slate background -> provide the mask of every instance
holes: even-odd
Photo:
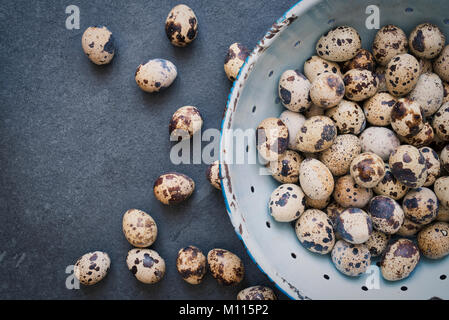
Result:
[[[228,0],[224,1],[184,0],[195,12],[199,21],[199,36],[188,48],[174,48],[165,37],[164,24],[168,11],[179,2],[158,0],[105,1],[15,1],[9,0],[0,2],[0,299],[234,299],[239,290],[252,285],[273,285],[251,260],[236,235],[226,213],[221,193],[212,188],[205,179],[206,164],[174,166],[169,158],[168,122],[174,111],[184,105],[196,105],[204,117],[204,129],[220,127],[222,114],[231,85],[223,72],[223,62],[228,46],[237,40],[252,49],[269,28],[295,1]],[[153,247],[167,262],[166,276],[160,283],[153,285],[140,284],[127,269],[125,259],[130,246],[122,234],[121,221],[123,213],[130,208],[139,208],[151,214],[158,224],[159,236]],[[198,245],[205,253],[215,247],[225,248],[242,257],[246,268],[245,280],[236,287],[222,287],[208,274],[200,286],[186,284],[176,272],[175,262],[178,249],[190,244]],[[66,266],[74,264],[79,256],[94,249],[108,252],[112,260],[112,268],[106,279],[92,287],[70,290],[65,289]],[[134,79],[135,68],[141,63],[158,56],[173,61],[178,69],[178,78],[167,91],[157,94],[146,94],[138,88]],[[196,191],[190,200],[176,207],[163,206],[153,197],[152,184],[160,173],[173,170],[187,173],[197,182]],[[106,66],[96,66],[89,61],[81,49],[81,35],[89,25],[107,25],[114,34],[119,48],[112,63]],[[65,25],[65,7],[71,4],[80,6],[80,30],[66,30]],[[286,298],[277,290],[279,298]]]

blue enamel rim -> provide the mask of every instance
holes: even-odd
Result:
[[[230,106],[231,98],[233,94],[237,84],[242,74],[241,74],[248,62],[251,56],[258,54],[256,53],[257,45],[253,50],[251,54],[247,57],[244,63],[240,69],[239,73],[235,81],[234,81],[227,99],[225,116],[224,114],[221,125],[220,139],[219,148],[220,151],[219,156],[219,171],[220,177],[223,177],[222,170],[222,151],[223,135],[224,127],[228,113],[231,112]],[[237,231],[234,225],[234,231],[240,240],[244,245],[247,252],[249,256],[256,265],[281,292],[294,301],[295,299],[276,283],[262,268],[252,255],[245,242],[241,236]],[[300,0],[288,9],[283,15],[283,16],[276,21],[275,24],[282,24],[298,5],[303,2],[307,2],[307,0]],[[221,188],[223,197],[225,202],[226,210],[230,218],[232,224],[232,215],[225,189],[222,180],[220,180]],[[266,34],[263,39],[258,42],[258,45],[262,45],[263,41],[266,40],[266,37],[272,29],[270,29]],[[283,25],[281,30],[279,33],[283,32],[287,26]]]

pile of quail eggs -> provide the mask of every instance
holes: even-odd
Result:
[[[148,248],[156,241],[158,230],[156,222],[147,212],[136,209],[130,209],[123,214],[122,227],[125,238],[133,247],[128,253],[126,260],[128,268],[138,281],[147,284],[153,284],[162,280],[165,274],[166,266],[165,260],[154,250]],[[212,276],[222,285],[235,285],[241,282],[244,276],[244,265],[240,258],[228,250],[216,248],[209,251],[206,257],[198,247],[190,245],[179,250],[176,262],[177,269],[183,280],[192,285],[200,284],[209,269]],[[138,66],[135,75],[136,84],[145,92],[156,93],[169,87],[177,78],[177,68],[172,62],[161,58],[154,58]],[[185,5],[181,4],[174,7],[168,14],[165,24],[166,35],[174,46],[185,47],[196,38],[198,31],[198,20],[192,9]],[[187,200],[195,190],[195,183],[189,176],[176,172],[169,172],[159,176],[152,187],[157,200],[166,205],[175,205]],[[114,38],[110,30],[104,26],[88,27],[82,37],[82,47],[89,60],[98,65],[111,63],[116,50]],[[111,265],[110,257],[106,252],[94,251],[85,254],[77,260],[74,269],[74,274],[81,284],[88,286],[96,284],[106,276]],[[199,110],[194,106],[183,106],[174,113],[169,123],[169,133],[171,141],[179,141],[193,137],[196,133],[201,131],[203,120]],[[224,65],[225,73],[230,80],[235,80],[249,52],[241,43],[234,43],[229,48]],[[237,300],[273,300],[277,297],[271,288],[257,285],[241,290],[237,295]],[[219,162],[216,161],[207,168],[206,178],[215,189],[221,189],[219,169]]]
[[[338,270],[347,276],[359,276],[367,270],[372,258],[380,257],[380,269],[385,280],[394,281],[407,278],[419,263],[421,256],[431,259],[441,259],[449,253],[449,45],[445,45],[445,37],[437,25],[424,23],[415,27],[408,37],[398,26],[386,25],[377,31],[370,51],[363,49],[360,34],[351,26],[339,26],[322,35],[316,44],[316,54],[305,62],[302,70],[286,70],[280,77],[278,87],[279,98],[286,109],[278,118],[269,118],[262,121],[257,128],[257,148],[274,178],[281,183],[272,193],[268,203],[269,212],[275,221],[293,223],[298,238],[303,247],[316,254],[330,254],[333,263]]]

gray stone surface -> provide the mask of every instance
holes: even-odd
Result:
[[[0,299],[235,299],[237,292],[247,286],[258,284],[274,286],[252,261],[236,235],[226,213],[221,194],[210,186],[205,178],[206,164],[174,166],[169,159],[168,122],[173,112],[182,105],[196,105],[204,116],[204,128],[220,128],[222,114],[231,85],[223,72],[223,62],[227,48],[232,42],[239,41],[252,48],[268,29],[295,1],[234,0],[222,1],[191,0],[184,2],[194,9],[199,20],[199,36],[188,48],[174,48],[167,39],[164,30],[164,22],[169,10],[178,2],[149,0],[127,1],[8,1],[0,4],[0,245]],[[153,247],[166,259],[167,271],[164,280],[154,286],[138,283],[127,269],[125,259],[130,246],[122,234],[121,225],[122,214],[129,208],[139,208],[151,214],[158,223],[159,236]],[[193,286],[184,282],[176,272],[175,261],[178,249],[189,244],[198,245],[205,253],[213,247],[227,248],[243,259],[246,269],[245,281],[236,287],[222,287],[208,274],[201,285]],[[112,268],[106,279],[93,287],[70,290],[65,289],[66,266],[73,264],[80,255],[93,250],[104,250],[111,255]],[[159,174],[173,169],[190,175],[197,183],[195,194],[188,202],[175,207],[162,206],[153,196],[152,185]],[[178,78],[168,90],[159,94],[148,94],[141,91],[134,81],[135,68],[141,63],[156,57],[169,59],[178,67]],[[89,61],[81,49],[81,35],[89,25],[108,25],[117,40],[118,50],[112,64],[105,66],[96,66]],[[65,7],[71,4],[79,5],[81,13],[81,30],[66,30],[65,25]]]

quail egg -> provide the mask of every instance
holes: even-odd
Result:
[[[413,270],[414,270],[420,259],[420,255],[418,247],[414,243],[413,241],[407,239],[401,238],[388,246],[381,260],[381,272],[384,278],[389,281],[397,281],[408,277]]]
[[[449,144],[447,144],[441,151],[439,159],[438,156],[433,150],[429,148],[432,152],[431,154],[433,155],[432,160],[432,164],[434,164],[438,169],[438,175],[440,172],[440,166],[437,166],[435,160],[441,159],[441,165],[445,170],[449,172]],[[436,168],[434,172],[437,173]],[[426,155],[422,154],[426,157]],[[423,150],[420,151],[423,152]],[[427,157],[426,160],[427,162]]]
[[[399,140],[393,131],[387,128],[383,127],[376,127],[372,126],[363,131],[359,138],[361,143],[362,148],[362,152],[370,152],[375,154],[379,156],[382,160],[387,161],[390,155],[400,144]]]
[[[438,74],[441,79],[447,82],[449,82],[449,45],[445,46],[440,55],[434,60],[433,65],[433,69],[436,74]]]
[[[428,117],[432,115],[436,112],[443,102],[444,91],[441,79],[434,73],[424,73],[419,76],[418,81],[416,85],[413,89],[408,95],[409,99],[416,101],[420,105],[422,114],[424,117]]]
[[[342,69],[344,73],[352,69],[365,69],[373,72],[375,68],[375,63],[373,55],[368,50],[364,49],[359,49],[354,57],[350,60],[345,62]]]
[[[261,157],[268,161],[274,161],[278,159],[279,155],[283,154],[286,150],[288,145],[289,138],[289,134],[287,126],[280,119],[276,118],[267,118],[260,123],[257,128],[256,134],[256,138],[257,148]]]
[[[277,300],[277,298],[273,290],[270,288],[263,286],[254,286],[247,288],[240,291],[237,296],[237,300]]]
[[[268,164],[269,169],[274,179],[282,183],[297,183],[299,178],[299,168],[301,161],[302,163],[303,158],[300,154],[294,151],[290,150],[286,150],[276,161],[273,161]]]
[[[410,34],[409,39],[409,47],[411,52],[416,56],[421,58],[432,59],[438,56],[444,46],[445,42],[445,36],[437,26],[433,24],[429,23],[424,23],[415,27]]]
[[[394,131],[399,135],[404,137],[409,138],[418,134],[423,128],[424,124],[420,104],[416,101],[409,100],[408,98],[402,98],[397,101],[393,107],[391,114],[391,125]]]
[[[410,145],[401,145],[396,150],[391,153],[389,160],[389,165],[393,174],[397,180],[407,187],[415,188],[418,187],[423,186],[427,178],[426,162],[424,157],[420,151],[417,148]]]
[[[370,237],[365,243],[365,244],[369,251],[371,255],[371,257],[376,257],[381,256],[387,247],[391,236],[380,231],[374,230],[373,231]]]
[[[420,72],[420,68],[419,63],[416,58],[409,54],[406,53],[397,55],[391,59],[387,65],[385,75],[386,82],[387,88],[390,94],[394,96],[402,96],[410,92],[417,83]]]
[[[313,153],[318,152],[325,150],[331,146],[334,142],[336,138],[337,134],[337,129],[335,123],[329,117],[323,116],[315,116],[306,120],[297,135],[296,139],[298,148],[300,151]]]
[[[403,142],[407,144],[409,144],[418,148],[429,145],[434,141],[434,131],[430,123],[429,122],[425,122],[422,129],[415,135],[409,138],[404,137],[399,135],[399,139]]]
[[[337,105],[343,99],[345,91],[345,85],[341,77],[335,74],[331,73],[324,73],[320,75],[312,82],[310,90],[310,97],[313,103],[313,104],[325,109],[333,107]]]
[[[307,158],[303,160],[300,166],[300,177],[299,179],[301,187],[304,193],[309,197],[314,200],[323,200],[328,198],[332,193],[334,186],[334,180],[332,175],[328,168],[324,164],[318,160],[311,158]]]
[[[221,190],[221,179],[219,169],[219,160],[215,160],[212,164],[208,166],[206,173],[206,177],[207,179],[213,187],[219,190]]]
[[[122,228],[125,236],[129,243],[135,247],[141,247],[139,248],[147,247],[153,244],[157,237],[158,230],[156,223],[152,217],[148,214],[143,211],[136,209],[130,209],[125,212],[122,221]]]
[[[418,233],[420,229],[424,226],[419,224],[418,224],[404,217],[404,221],[402,225],[399,229],[396,234],[400,236],[407,237],[411,237]]]
[[[340,176],[345,174],[349,172],[351,162],[355,157],[361,153],[361,143],[358,137],[354,135],[350,134],[346,134],[342,135],[338,135],[335,140],[333,144],[327,149],[321,152],[319,156],[319,160],[324,163],[334,176]]]
[[[366,242],[369,238],[372,232],[372,221],[370,217],[366,212],[359,208],[355,208],[351,207],[346,209],[337,217],[336,222],[336,228],[337,232],[341,235],[342,239],[350,243],[355,244],[360,244]]]
[[[364,244],[352,244],[347,242],[343,240],[338,240],[335,245],[333,249],[331,254],[333,263],[337,269],[345,275],[354,277],[359,276],[365,273],[370,264],[371,255],[368,247]]]
[[[305,116],[303,114],[295,112],[289,110],[285,110],[287,111],[282,112],[279,118],[283,123],[287,126],[289,139],[288,144],[288,148],[292,150],[298,150],[297,142],[296,140],[296,136],[306,120]]]
[[[136,248],[129,251],[127,256],[126,261],[128,268],[135,277],[141,282],[148,284],[153,284],[159,282],[163,277],[165,273],[165,262],[163,258],[155,251],[150,249],[140,249]]]
[[[442,82],[443,84],[443,102],[442,102],[443,104],[447,102],[449,102],[449,83],[444,81]]]
[[[195,39],[197,35],[198,31],[198,21],[196,16],[193,10],[185,4],[180,4],[171,9],[166,19],[165,26],[166,34],[171,43],[175,46],[180,47],[185,47]]]
[[[378,93],[381,92],[388,92],[388,90],[386,84],[386,77],[385,79],[386,67],[384,66],[377,66],[375,72],[374,72],[377,78],[378,84]]]
[[[429,147],[423,147],[419,149],[419,150],[425,158],[427,171],[427,176],[426,181],[423,186],[427,187],[433,185],[436,179],[439,177],[440,173],[440,160],[437,153],[432,149]]]
[[[449,140],[449,102],[444,104],[439,108],[439,109],[434,115],[432,123],[432,126],[434,130],[436,135],[442,140],[448,142]]]
[[[322,209],[326,208],[329,203],[331,199],[330,197],[326,199],[320,200],[315,200],[310,198],[306,196],[306,206],[307,208],[318,209],[322,210]]]
[[[139,65],[136,71],[135,75],[135,79],[137,84],[143,91],[150,92],[158,92],[168,87],[173,83],[177,76],[177,69],[175,65],[171,62],[167,60],[163,59],[151,59],[147,63]]]
[[[212,276],[221,284],[226,286],[230,285],[234,285],[239,283],[243,280],[244,274],[244,266],[240,258],[236,255],[229,251],[224,249],[220,249],[216,248],[209,251],[207,255],[207,260]]]
[[[228,79],[232,81],[236,80],[240,70],[250,53],[248,49],[244,45],[240,43],[234,43],[229,47],[224,63],[224,69]]]
[[[332,202],[326,207],[325,212],[330,220],[334,229],[334,233],[335,232],[336,226],[336,220],[339,215],[346,209],[336,202]]]
[[[419,224],[424,225],[429,223],[435,219],[437,215],[438,211],[438,200],[434,192],[428,188],[424,187],[420,187],[411,190],[407,193],[403,200],[402,206],[406,217],[413,222]]]
[[[166,205],[173,204],[177,204],[189,198],[193,192],[195,187],[194,181],[189,177],[181,173],[174,172],[170,172],[162,175],[158,177],[154,184],[153,190],[156,198],[161,202]]]
[[[345,175],[337,179],[334,190],[333,197],[336,202],[343,207],[353,207],[364,208],[372,197],[373,193],[371,189],[363,187],[355,183],[355,182],[351,175]]]
[[[351,163],[350,167],[350,171],[351,175],[356,183],[363,187],[368,188],[372,188],[376,186],[382,179],[385,175],[384,164],[383,160],[377,155],[371,152],[364,152],[357,156]]]
[[[192,245],[186,247],[179,250],[177,255],[176,266],[179,273],[184,280],[188,283],[193,284],[197,284],[201,283],[207,270],[206,265],[206,258],[200,249]]]
[[[423,58],[419,58],[421,59],[418,59],[420,67],[420,74],[428,73],[432,73],[433,71],[432,61],[428,59]]]
[[[90,60],[94,63],[98,65],[102,65],[110,63],[114,56],[115,52],[115,47],[114,38],[112,34],[106,26],[94,26],[86,29],[82,37],[82,47],[84,52]]]
[[[327,60],[338,62],[346,61],[354,58],[361,46],[361,39],[356,29],[349,26],[339,26],[329,31],[320,37],[316,45],[316,50],[319,56]]]
[[[283,105],[288,109],[295,112],[303,112],[307,110],[311,105],[310,93],[310,89],[311,83],[303,74],[296,70],[286,70],[281,76],[279,82],[278,91],[280,99]]]
[[[372,222],[375,229],[382,232],[386,234],[392,234],[396,233],[403,224],[404,216],[404,212],[400,205],[393,199],[386,196],[380,196],[372,197],[369,203],[368,210],[371,216]]]
[[[104,252],[100,251],[96,251],[87,253],[77,260],[74,267],[74,274],[81,284],[86,285],[93,285],[97,283],[103,279],[107,274],[109,270],[111,262],[108,254]]]
[[[325,60],[318,56],[311,56],[304,64],[304,73],[307,78],[312,82],[320,75],[327,72],[334,74],[340,77],[343,77],[339,67],[338,63],[333,62]]]
[[[304,112],[306,119],[308,119],[314,116],[319,116],[324,115],[325,111],[323,108],[313,104],[312,105],[308,110]]]
[[[444,257],[449,254],[449,224],[445,222],[436,222],[424,227],[418,234],[417,239],[419,248],[422,254],[428,258],[433,259],[440,259]]]
[[[305,209],[306,203],[305,195],[303,191],[298,185],[294,184],[282,184],[273,191],[270,198],[269,203],[269,211],[272,216],[276,221],[281,222],[288,222],[292,221],[296,219],[303,213]]]
[[[372,50],[374,57],[379,64],[383,66],[387,65],[390,60],[395,56],[403,53],[407,53],[408,47],[408,43],[406,35],[403,30],[396,26],[390,24],[384,26],[378,30],[374,39],[372,47]]]
[[[178,109],[173,115],[169,124],[169,133],[172,141],[180,141],[184,139],[188,139],[192,137],[195,133],[200,132],[203,122],[201,115],[199,111],[196,107],[192,106],[185,106]]]
[[[396,100],[393,96],[386,92],[379,92],[364,102],[363,107],[366,119],[371,125],[378,126],[388,126],[391,122],[391,113],[392,109],[396,102]]]
[[[340,134],[351,133],[357,135],[361,133],[365,129],[366,123],[364,112],[361,108],[357,103],[352,101],[342,100],[337,106],[327,110],[326,112],[326,116],[330,117],[335,123]]]
[[[379,195],[384,195],[389,197],[395,200],[398,200],[405,196],[409,189],[409,188],[404,185],[395,178],[393,174],[389,165],[385,163],[385,174],[383,178],[373,189],[374,192]]]
[[[353,101],[361,101],[371,97],[377,93],[378,85],[377,78],[373,72],[365,69],[352,69],[344,74],[343,79],[345,87],[345,97]]]
[[[445,176],[437,179],[434,184],[434,191],[436,195],[442,206],[447,207],[445,208],[449,207],[449,176]]]
[[[295,225],[296,234],[299,240],[304,247],[312,252],[323,254],[329,253],[333,248],[335,241],[334,233],[331,222],[327,215],[323,211],[316,209],[308,209],[300,216]]]
[[[442,205],[439,206],[438,214],[436,220],[437,221],[445,222],[449,222],[449,207],[446,207]]]

